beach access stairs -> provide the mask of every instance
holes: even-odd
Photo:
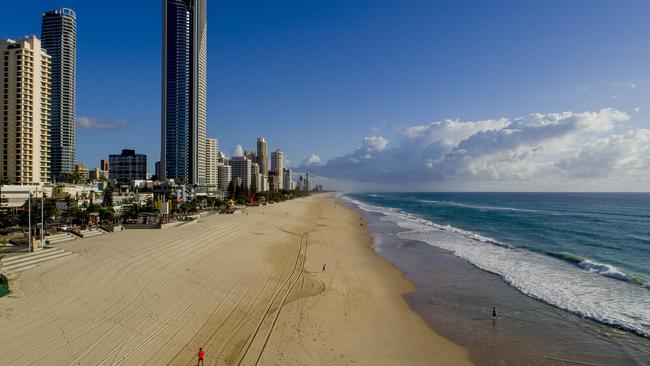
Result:
[[[83,238],[88,238],[105,234],[108,232],[100,228],[94,228],[92,229],[87,229],[79,231],[79,235]]]
[[[51,247],[46,247],[46,248],[33,252],[15,255],[3,258],[0,261],[0,269],[3,273],[14,274],[36,267],[38,264],[70,255],[72,253],[59,248]]]
[[[61,232],[63,233],[58,233],[53,235],[47,236],[45,238],[46,243],[50,245],[54,244],[68,241],[73,240],[77,238],[78,237],[73,234],[68,232]]]

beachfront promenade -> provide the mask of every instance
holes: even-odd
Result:
[[[301,365],[316,364],[339,365],[436,365],[469,364],[465,350],[436,335],[408,307],[399,294],[413,288],[394,267],[380,259],[368,248],[369,236],[359,224],[359,213],[345,208],[323,194],[269,206],[249,209],[242,214],[207,216],[198,222],[164,230],[130,230],[57,245],[74,254],[41,265],[18,276],[14,282],[12,296],[0,299],[0,365],[193,365],[199,346],[205,350],[206,365]]]

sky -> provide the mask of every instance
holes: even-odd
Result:
[[[505,1],[461,0],[440,1],[338,0],[316,1],[208,1],[208,5],[208,136],[219,138],[223,152],[229,154],[238,144],[252,151],[258,136],[265,136],[272,150],[283,149],[290,165],[313,173],[330,188],[345,190],[542,190],[650,191],[650,130],[650,2],[643,0],[610,1],[590,0]],[[74,0],[66,1],[28,0],[3,3],[0,39],[40,33],[40,14],[62,6],[76,10],[78,20],[77,71],[77,159],[91,168],[112,153],[128,147],[148,155],[150,170],[160,154],[161,1],[138,0],[129,3]]]

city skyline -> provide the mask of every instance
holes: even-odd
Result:
[[[480,173],[469,166],[468,175],[441,176],[408,171],[416,180],[430,179],[429,185],[409,187],[415,189],[452,189],[461,178],[466,189],[559,190],[575,187],[575,182],[589,180],[588,190],[645,190],[644,175],[627,176],[623,182],[610,182],[611,178],[629,170],[620,159],[611,159],[608,171],[583,169],[579,174],[564,174],[562,169],[595,152],[587,149],[603,139],[628,146],[643,145],[648,121],[649,74],[644,62],[650,51],[642,40],[648,29],[641,16],[650,7],[642,1],[627,2],[625,7],[614,7],[603,1],[577,1],[563,5],[561,15],[552,4],[526,5],[499,0],[488,7],[475,2],[413,3],[404,7],[390,1],[360,2],[350,5],[317,4],[306,7],[297,3],[236,5],[216,3],[207,9],[212,25],[208,37],[208,48],[215,53],[209,68],[208,136],[219,137],[226,153],[239,143],[251,149],[253,135],[265,135],[272,143],[272,150],[281,146],[292,167],[319,162],[326,167],[313,167],[318,174],[331,176],[361,188],[378,172],[373,166],[391,165],[391,160],[377,161],[345,176],[331,173],[344,160],[352,162],[385,148],[384,156],[419,150],[422,139],[414,139],[407,133],[453,121],[475,128],[480,121],[525,120],[539,113],[551,120],[565,112],[574,118],[609,110],[628,116],[621,120],[609,120],[610,130],[585,129],[561,137],[580,140],[579,148],[562,157],[537,156],[537,160],[521,160],[532,170],[554,165],[553,181],[542,186],[530,185],[536,178],[511,169]],[[87,4],[72,0],[67,5],[81,15],[79,59],[79,124],[78,160],[92,167],[97,159],[122,148],[133,148],[151,157],[149,169],[152,173],[158,144],[138,137],[153,130],[160,109],[153,97],[157,88],[155,59],[159,57],[160,2],[136,3],[129,14],[111,14],[111,4]],[[0,29],[1,38],[38,32],[39,13],[61,6],[45,0],[42,9],[28,9],[22,4],[9,4],[9,11],[17,14]],[[138,29],[143,40],[137,47],[120,41],[122,29],[94,29],[107,15],[118,16],[125,29]],[[422,159],[409,158],[404,165],[421,168],[440,157],[451,163],[452,155],[432,155]],[[638,173],[647,159],[647,150],[632,150],[635,168]],[[517,146],[529,153],[507,152],[513,156],[532,156],[537,146]],[[105,52],[118,46],[125,49],[118,58]],[[557,140],[539,140],[545,146],[552,146]],[[394,188],[399,182],[392,181],[382,187]],[[126,81],[134,81],[126,91],[122,86]],[[486,145],[479,154],[492,153]],[[492,164],[488,158],[474,164]],[[357,177],[357,171],[368,173]]]

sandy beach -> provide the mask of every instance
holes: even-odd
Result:
[[[470,365],[466,350],[434,333],[420,317],[411,310],[401,295],[414,289],[398,269],[377,256],[369,246],[371,240],[358,212],[344,207],[325,194],[278,204],[249,209],[240,214],[206,216],[198,222],[164,230],[130,230],[58,245],[75,254],[37,266],[14,279],[12,296],[0,299],[0,365],[193,365],[198,347],[204,347],[207,365]]]

